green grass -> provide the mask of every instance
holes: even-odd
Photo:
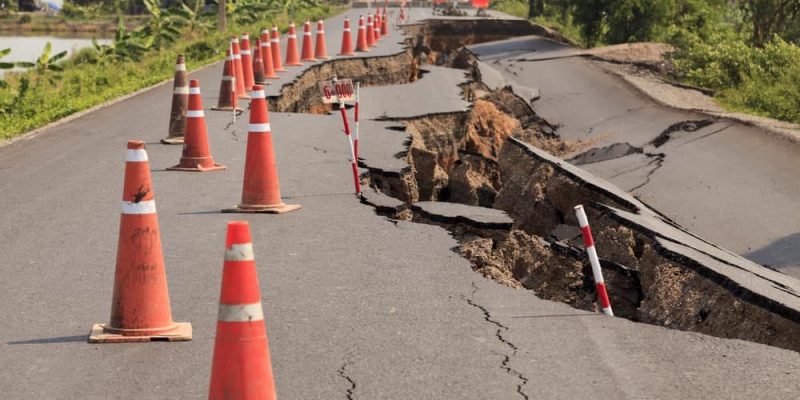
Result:
[[[174,65],[177,54],[187,54],[187,68],[192,69],[223,59],[230,33],[220,33],[215,31],[207,34],[184,35],[175,46],[147,54],[138,62],[131,61],[102,65],[85,62],[92,59],[91,50],[78,51],[72,59],[64,63],[64,72],[59,74],[60,78],[49,82],[56,75],[53,71],[37,77],[33,71],[7,74],[8,88],[0,89],[0,139],[8,139],[80,111],[147,87],[172,77],[174,73]],[[297,11],[293,20],[300,21],[325,17],[338,13],[342,9],[326,7]],[[266,21],[261,23],[238,27],[229,27],[229,32],[257,32],[274,21]],[[284,30],[288,25],[289,16],[283,15],[273,20]],[[29,89],[20,95],[24,80],[29,82]]]

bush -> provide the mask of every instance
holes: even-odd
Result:
[[[71,57],[69,61],[74,65],[87,64],[95,64],[98,60],[98,55],[96,50],[92,47],[85,48],[81,48],[75,51]]]
[[[213,58],[223,53],[214,46],[206,41],[199,41],[188,46],[185,51],[185,56],[190,59],[197,60],[205,60]]]
[[[523,18],[527,18],[528,14],[528,2],[523,0],[498,0],[492,2],[492,8],[504,13],[518,17]]]
[[[26,24],[31,23],[32,19],[30,15],[28,14],[24,14],[19,18],[18,23],[21,24]]]
[[[678,51],[672,55],[678,77],[687,82],[717,91],[717,97],[725,105],[736,110],[749,111],[779,119],[800,123],[800,48],[789,43],[776,36],[762,48],[750,47],[742,36],[738,38],[725,33],[710,35],[706,41],[691,35],[684,35]]]

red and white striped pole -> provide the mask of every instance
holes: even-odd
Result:
[[[361,197],[361,190],[357,164],[357,160],[353,141],[351,135],[345,104],[339,91],[338,85],[336,85],[337,79],[334,75],[333,80],[336,95],[339,100],[340,111],[343,119],[344,128],[344,132],[348,140],[350,148],[352,169],[355,189],[357,195]]]
[[[236,91],[236,83],[237,85],[236,78],[235,68],[233,65],[233,59],[231,64],[233,72],[232,75],[231,92],[232,102],[231,100],[232,108],[232,123],[235,124],[236,122],[236,101],[238,98]],[[229,54],[233,55],[233,48],[232,43],[229,43]],[[223,93],[219,95],[224,95]]]
[[[354,155],[356,160],[358,160],[359,148],[358,143],[359,145],[359,112],[360,90],[360,82],[356,82],[355,101],[354,113],[355,115],[354,121],[355,121],[354,149]]]
[[[582,205],[579,205],[574,208],[579,224],[592,269],[596,286],[597,293],[604,314],[613,316],[613,313],[604,281],[599,260],[594,243],[591,231],[586,214]]]

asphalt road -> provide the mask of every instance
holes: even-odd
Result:
[[[800,214],[795,211],[800,196],[800,176],[796,173],[800,147],[787,139],[734,121],[717,120],[695,131],[678,130],[670,134],[664,144],[653,143],[667,128],[684,121],[699,121],[709,118],[701,114],[677,110],[660,105],[586,59],[574,56],[580,52],[539,37],[534,36],[472,46],[472,51],[509,81],[539,89],[541,97],[533,104],[536,112],[553,124],[559,125],[558,133],[565,139],[588,141],[598,154],[612,153],[580,165],[586,170],[611,181],[695,233],[756,262],[768,265],[795,277],[800,277]],[[606,152],[603,148],[614,144],[636,147],[636,152]]]
[[[282,399],[425,399],[618,398],[622,399],[789,398],[800,394],[800,354],[762,345],[680,332],[579,311],[558,303],[540,300],[529,291],[508,289],[473,272],[468,262],[450,250],[457,243],[440,227],[384,219],[352,195],[345,139],[340,132],[339,115],[270,114],[283,195],[287,202],[302,204],[303,210],[283,215],[230,215],[217,212],[239,202],[247,125],[244,119],[229,127],[230,114],[206,111],[212,152],[217,162],[230,166],[227,171],[202,174],[163,171],[178,161],[181,147],[157,144],[166,133],[171,87],[165,85],[0,149],[0,270],[4,278],[0,287],[0,366],[0,397],[12,399],[182,399],[206,397],[214,337],[226,222],[232,218],[250,220],[278,393]],[[109,319],[126,140],[139,138],[148,142],[174,318],[193,323],[194,338],[191,342],[97,345],[85,343],[91,325]],[[202,81],[205,109],[215,104],[221,68],[220,64],[190,75]],[[385,146],[397,146],[398,140],[364,140],[363,154],[391,154]],[[365,123],[364,135],[403,135],[382,122]],[[450,80],[423,80],[416,83],[448,94]],[[336,34],[339,18],[328,22],[329,38]]]

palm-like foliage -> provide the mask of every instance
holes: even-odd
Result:
[[[295,9],[300,8],[308,8],[320,6],[321,2],[318,0],[270,0],[270,3],[274,3],[280,6],[282,11],[293,17]]]
[[[155,49],[160,49],[163,45],[176,41],[180,35],[180,29],[181,21],[179,16],[166,11],[161,10],[156,0],[144,0],[143,2],[150,16],[149,23],[136,31],[136,34],[150,41],[150,45]]]
[[[63,51],[53,55],[52,52],[52,46],[50,42],[47,42],[40,57],[33,63],[21,62],[16,64],[21,67],[33,68],[36,74],[37,78],[40,78],[48,72],[63,72],[63,67],[55,63],[61,60],[67,55],[67,51]],[[55,78],[60,78],[60,75],[49,75],[48,79],[50,83],[54,82]]]
[[[237,24],[251,24],[258,21],[270,18],[276,14],[282,9],[280,5],[282,0],[240,0],[236,2],[228,1],[226,11],[228,16]]]
[[[135,37],[125,28],[124,20],[121,15],[118,20],[118,25],[114,40],[110,45],[101,45],[93,38],[92,42],[98,54],[100,63],[104,63],[108,60],[113,61],[133,60],[137,62],[147,50],[149,46],[147,42],[141,42],[139,37]]]
[[[214,25],[209,19],[213,14],[206,13],[202,12],[202,1],[196,1],[194,10],[181,1],[178,6],[170,11],[172,14],[182,18],[184,27],[191,32],[208,32]]]
[[[15,67],[15,63],[11,62],[1,62],[0,60],[0,69],[4,70],[6,69],[10,69]],[[4,57],[10,53],[12,49],[8,48],[6,49],[0,50],[0,59]],[[0,79],[0,88],[3,88],[7,86],[7,84],[4,80]]]

